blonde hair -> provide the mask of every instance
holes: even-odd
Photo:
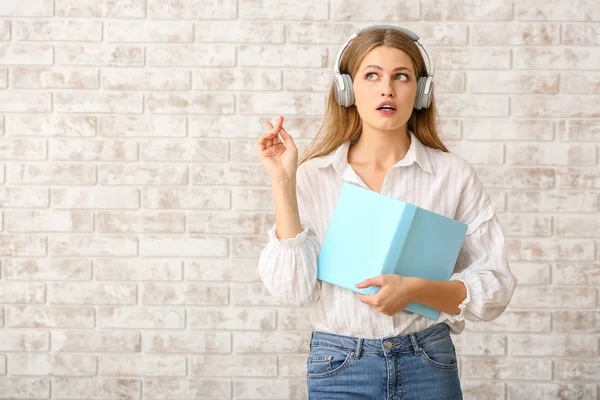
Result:
[[[327,155],[349,140],[357,140],[362,130],[362,121],[355,106],[345,107],[337,104],[334,95],[334,87],[332,83],[330,90],[326,112],[322,123],[317,134],[307,148],[299,164],[316,157]],[[357,36],[346,49],[340,61],[340,71],[351,75],[354,81],[361,62],[370,51],[379,46],[385,46],[402,50],[411,58],[416,72],[417,77],[427,75],[425,62],[417,44],[410,38],[398,30],[381,28],[369,31]],[[438,134],[437,113],[434,96],[429,107],[421,110],[414,109],[408,123],[408,128],[426,146],[444,151],[449,152]]]

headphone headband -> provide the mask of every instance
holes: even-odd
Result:
[[[340,74],[339,65],[340,60],[344,51],[357,36],[368,31],[379,29],[394,29],[403,33],[410,37],[418,46],[424,59],[426,59],[427,76],[433,77],[434,67],[431,59],[424,45],[420,40],[419,36],[410,30],[400,27],[392,25],[373,25],[359,30],[352,34],[350,38],[342,45],[337,54],[334,67],[335,74]]]

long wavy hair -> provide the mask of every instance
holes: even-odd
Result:
[[[362,122],[355,105],[345,107],[337,104],[334,95],[334,86],[332,82],[329,94],[326,112],[318,133],[306,149],[301,159],[300,164],[316,157],[327,155],[349,140],[353,143],[358,139],[362,130]],[[381,28],[369,31],[357,36],[346,49],[340,61],[340,73],[349,73],[354,81],[361,62],[367,54],[376,47],[383,46],[395,48],[403,51],[411,58],[417,76],[427,76],[426,65],[418,46],[412,39],[396,29]],[[431,105],[427,108],[419,110],[414,109],[407,126],[423,144],[429,147],[449,152],[438,134],[437,113],[435,98],[432,98]]]

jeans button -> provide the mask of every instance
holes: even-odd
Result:
[[[393,343],[389,342],[387,342],[386,341],[385,346],[388,350],[392,348],[393,347]]]

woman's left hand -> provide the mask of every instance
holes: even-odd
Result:
[[[405,277],[393,274],[383,275],[368,279],[355,285],[358,288],[366,288],[372,286],[380,286],[379,292],[372,295],[367,295],[359,294],[360,301],[371,306],[383,314],[390,316],[401,311],[416,298],[421,279],[413,277]]]

